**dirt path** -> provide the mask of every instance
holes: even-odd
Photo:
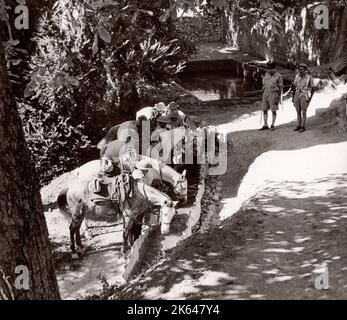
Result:
[[[45,209],[45,213],[50,239],[52,244],[58,283],[62,299],[78,299],[84,296],[97,294],[105,284],[116,283],[120,286],[126,282],[123,277],[130,253],[126,256],[121,253],[123,226],[116,216],[88,216],[89,231],[93,235],[92,239],[81,239],[87,250],[78,260],[73,260],[70,255],[69,242],[69,228],[68,223],[56,207],[56,198],[60,191],[74,182],[76,178],[73,170],[57,178],[41,190],[42,198]],[[146,256],[143,262],[143,268],[150,264],[161,255],[163,250],[168,250],[175,246],[185,229],[189,211],[192,205],[196,191],[195,171],[192,169],[188,174],[189,186],[187,203],[178,207],[177,212],[172,221],[170,234],[164,237],[156,236],[151,245],[150,252],[146,252]]]
[[[290,102],[285,103],[284,111],[280,113],[279,125],[274,132],[259,132],[259,114],[251,111],[227,123],[224,114],[210,113],[209,120],[229,133],[228,169],[223,178],[223,196],[219,214],[215,214],[215,226],[204,232],[197,233],[180,245],[164,260],[141,278],[127,286],[113,298],[134,299],[203,299],[347,299],[347,135],[338,132],[335,126],[313,116],[318,108],[329,106],[334,94],[321,93],[316,95],[309,111],[308,131],[302,134],[293,132],[295,113],[289,108]],[[315,280],[324,273],[330,289],[317,290],[315,283],[319,286],[324,283]]]
[[[62,299],[77,299],[87,294],[95,294],[102,286],[102,279],[107,280],[108,282],[121,284],[125,282],[122,276],[126,260],[120,251],[122,240],[122,226],[114,219],[107,219],[110,221],[89,221],[90,230],[93,235],[93,239],[82,239],[87,252],[80,254],[80,259],[74,261],[71,257],[69,247],[69,232],[68,225],[64,217],[60,214],[58,209],[54,209],[52,212],[45,212],[50,238],[54,246],[53,254],[55,259],[57,278]]]

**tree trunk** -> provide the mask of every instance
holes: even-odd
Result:
[[[51,249],[39,191],[39,186],[28,148],[25,141],[21,122],[11,90],[7,72],[3,45],[1,41],[3,35],[0,29],[0,299],[60,299],[59,292],[52,257]],[[28,269],[29,289],[26,288],[26,273],[21,269],[15,269],[20,266]]]
[[[337,25],[338,35],[335,43],[334,58],[336,59],[338,58],[345,53],[345,51],[347,40],[347,16],[346,18],[347,12],[347,7],[343,8],[340,8],[338,12],[338,16],[337,21],[339,22]]]

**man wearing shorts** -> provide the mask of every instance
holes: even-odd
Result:
[[[276,71],[276,64],[272,62],[268,64],[268,71],[265,75],[263,79],[263,94],[262,105],[261,105],[264,117],[264,126],[259,130],[267,130],[269,129],[268,124],[268,110],[272,110],[272,122],[270,128],[270,130],[274,130],[274,127],[277,114],[278,106],[282,94],[283,86],[283,79],[280,73]]]
[[[314,83],[313,78],[308,72],[308,68],[306,64],[302,63],[298,65],[299,72],[295,77],[293,85],[293,102],[296,109],[297,115],[297,125],[294,131],[304,132],[306,129],[306,117],[307,109],[312,98],[314,91]]]

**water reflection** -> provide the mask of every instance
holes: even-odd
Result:
[[[217,100],[229,100],[238,97],[242,97],[244,93],[251,91],[260,89],[260,86],[244,78],[236,76],[229,72],[218,73],[214,72],[213,73],[207,72],[209,73],[194,73],[184,74],[179,77],[178,83],[188,90],[202,101]]]

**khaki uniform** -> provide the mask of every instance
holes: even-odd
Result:
[[[294,80],[294,85],[296,89],[294,97],[294,105],[298,112],[299,111],[306,111],[309,104],[310,98],[310,93],[313,86],[314,88],[314,81],[312,76],[308,73],[306,73],[303,77],[299,74],[297,74]]]
[[[267,112],[270,108],[273,112],[274,111],[278,110],[278,105],[280,101],[280,88],[283,87],[283,79],[280,73],[276,71],[272,76],[271,74],[267,72],[264,77],[263,80],[263,87],[264,89],[262,103],[262,110]]]

